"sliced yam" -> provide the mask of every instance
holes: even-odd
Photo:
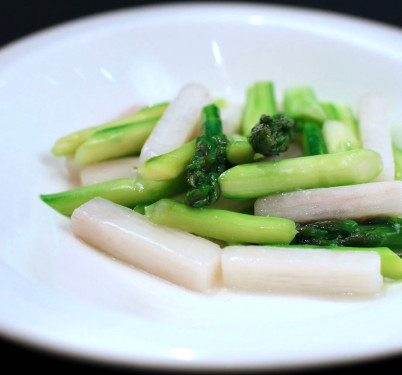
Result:
[[[142,163],[152,157],[167,153],[176,149],[188,142],[197,135],[199,131],[201,110],[204,106],[209,104],[211,100],[209,93],[203,86],[194,83],[185,85],[178,94],[172,101],[158,122],[142,148],[140,156],[140,162]]]
[[[304,190],[272,195],[257,199],[255,203],[255,215],[260,216],[269,216],[286,218],[300,223],[328,219],[361,219],[378,216],[402,216],[402,181],[385,181],[383,182],[374,182],[362,184]]]
[[[220,263],[221,251],[220,247],[212,242],[175,228],[171,228],[151,223],[145,216],[102,198],[95,198],[81,206],[74,211],[71,220],[72,231],[75,235],[91,245],[120,260],[161,278],[194,291],[203,292],[207,291],[214,286],[220,276]]]
[[[248,246],[228,246],[222,250],[222,270],[223,286],[229,289],[235,289],[249,292],[296,293],[331,295],[347,294],[360,295],[375,295],[381,292],[383,284],[383,278],[381,274],[381,259],[379,254],[375,252],[357,251],[338,251],[323,249],[287,248],[250,245]]]
[[[115,159],[87,165],[81,167],[80,175],[81,185],[85,186],[120,178],[136,178],[140,176],[137,169],[139,165],[139,157],[126,157],[124,158]]]
[[[370,94],[363,97],[359,104],[358,118],[359,122],[359,134],[363,149],[366,148],[376,151],[381,155],[383,163],[383,170],[375,180],[378,181],[390,181],[395,179],[395,167],[392,148],[391,130],[388,116],[388,112],[385,100],[380,94]]]

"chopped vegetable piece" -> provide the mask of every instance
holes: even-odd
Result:
[[[175,178],[184,173],[188,164],[190,163],[194,155],[196,147],[196,140],[193,140],[174,150],[167,153],[150,158],[140,165],[140,176],[153,180],[166,180]]]
[[[318,221],[310,223],[300,223],[296,225],[298,233],[293,241],[294,244],[308,244],[322,246],[340,246],[363,247],[387,247],[391,249],[402,249],[402,218],[388,217],[379,217],[360,222],[349,220],[338,220],[334,219],[328,220]]]
[[[358,138],[359,131],[358,130],[358,122],[356,117],[352,111],[349,105],[342,103],[337,103],[325,102],[320,104],[324,110],[326,114],[327,119],[341,122],[346,125],[356,138]]]
[[[345,123],[333,120],[328,120],[323,123],[322,129],[322,134],[329,153],[343,152],[355,149],[361,148],[360,142],[353,132]]]
[[[138,173],[139,157],[126,157],[124,158],[114,159],[88,165],[82,166],[80,174],[81,185],[86,186],[121,178],[139,178]]]
[[[378,181],[387,181],[394,180],[395,176],[395,167],[392,148],[391,132],[385,100],[381,95],[371,94],[362,98],[359,104],[359,123],[360,137],[363,147],[371,149],[377,152],[381,155],[383,162],[383,170],[377,178]]]
[[[341,153],[310,156],[295,158],[238,165],[227,170],[219,177],[219,181],[223,196],[227,198],[236,199],[258,198],[271,194],[306,189],[364,183],[371,181],[381,172],[382,162],[379,154],[371,150],[360,149]]]
[[[166,280],[197,292],[205,292],[214,287],[220,274],[220,247],[212,242],[175,228],[170,228],[153,224],[144,216],[131,210],[101,198],[95,198],[74,210],[71,220],[72,231],[78,237],[116,258]]]
[[[398,280],[402,280],[402,258],[399,256],[392,250],[387,247],[352,247],[334,246],[330,246],[322,247],[324,246],[304,245],[298,244],[296,245],[281,245],[280,247],[288,248],[307,249],[326,249],[334,251],[363,251],[367,252],[371,251],[379,254],[381,259],[381,274],[385,277],[391,279]]]
[[[301,141],[305,156],[320,155],[328,153],[327,147],[323,136],[320,124],[313,120],[301,120],[297,122],[301,129],[302,139]]]
[[[402,150],[398,148],[398,147],[394,145],[393,147],[393,151],[395,166],[395,179],[398,180],[402,180]]]
[[[294,140],[295,123],[293,120],[282,114],[277,114],[270,116],[263,114],[260,118],[259,123],[254,126],[249,137],[249,141],[255,152],[267,156],[275,155],[287,151],[290,145]]]
[[[91,135],[88,139],[77,148],[75,154],[75,162],[79,164],[89,164],[132,155],[138,155],[147,139],[152,132],[159,118],[152,118],[128,124],[121,125],[100,130]]]
[[[387,181],[383,182],[371,182],[362,184],[303,190],[271,195],[256,200],[255,205],[255,214],[259,216],[266,216],[283,217],[300,223],[320,220],[335,219],[363,219],[376,216],[402,216],[402,181]]]
[[[183,191],[186,187],[184,175],[174,180],[162,181],[154,181],[141,178],[136,179],[128,178],[123,178],[78,188],[62,192],[52,194],[40,195],[40,198],[51,207],[63,215],[70,216],[75,209],[86,202],[96,197],[101,197],[124,206],[133,207],[137,204],[142,203],[152,203],[163,197],[173,196]]]
[[[185,144],[195,137],[199,129],[199,125],[200,115],[203,107],[211,102],[210,95],[204,87],[198,84],[188,84],[182,88],[178,94],[172,101],[158,122],[141,150],[140,159],[142,163],[152,157],[167,153]]]
[[[239,103],[228,103],[225,107],[220,108],[220,112],[222,123],[223,133],[229,136],[233,134],[237,134],[241,133],[242,122],[243,110],[243,105]]]
[[[183,229],[189,232],[202,236],[221,240],[231,243],[281,243],[286,244],[293,240],[296,233],[295,228],[295,223],[289,220],[280,218],[269,218],[261,217],[223,210],[208,208],[194,208],[187,205],[171,199],[162,199],[152,204],[145,207],[146,216],[153,222],[159,224],[163,224]]]
[[[247,138],[239,134],[233,134],[229,137],[229,141],[226,150],[226,155],[228,162],[234,165],[248,163],[252,162],[254,160],[255,154],[254,150]]]
[[[248,245],[250,246],[228,246],[222,250],[222,266],[223,286],[232,289],[237,289],[250,292],[291,293],[303,293],[329,295],[375,295],[381,292],[383,284],[383,278],[381,274],[381,259],[379,253],[368,251],[336,251],[325,249],[288,248]]]
[[[220,118],[218,106],[212,104],[203,108],[202,113],[202,133],[196,140],[195,152],[190,162],[187,167],[187,181],[190,187],[186,195],[186,203],[194,207],[201,207],[212,204],[217,201],[220,195],[220,187],[218,181],[219,175],[227,168],[226,149],[228,141],[226,136],[222,132],[222,124]]]
[[[104,124],[80,130],[76,132],[67,135],[57,140],[51,152],[56,156],[63,156],[72,155],[80,145],[84,142],[94,133],[102,129],[136,122],[158,117],[162,115],[168,106],[168,103],[161,103],[159,104],[143,108],[133,114]]]
[[[277,107],[273,82],[269,81],[257,81],[247,89],[242,122],[242,135],[248,137],[250,134],[252,129],[259,121],[260,117],[264,114],[270,116],[272,116],[277,113]]]
[[[284,95],[284,111],[286,115],[296,120],[312,120],[316,121],[321,124],[322,122],[326,120],[326,114],[321,105],[317,99],[315,94],[311,87],[297,86],[286,89]]]

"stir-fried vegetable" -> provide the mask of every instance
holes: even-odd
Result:
[[[59,139],[51,150],[55,156],[66,156],[66,166],[77,188],[67,191],[40,195],[41,199],[56,211],[71,218],[73,234],[118,259],[188,289],[203,292],[222,284],[225,288],[268,292],[378,295],[387,279],[402,280],[402,188],[401,177],[401,147],[392,144],[384,98],[375,94],[362,97],[357,117],[347,104],[320,101],[310,86],[296,86],[285,89],[282,101],[276,99],[273,81],[257,81],[248,87],[244,103],[232,103],[226,98],[212,98],[206,88],[196,83],[184,86],[171,101],[139,110],[130,116],[73,133]]]

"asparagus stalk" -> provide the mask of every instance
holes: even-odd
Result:
[[[91,136],[91,135],[100,130],[125,124],[128,124],[153,118],[160,117],[164,112],[168,106],[168,103],[161,103],[156,105],[143,108],[137,112],[128,116],[109,122],[96,126],[83,129],[65,136],[57,140],[52,149],[52,153],[56,156],[65,156],[74,154],[77,148]]]
[[[398,146],[393,145],[393,153],[395,165],[395,179],[398,180],[402,180],[402,150],[397,147]]]
[[[295,228],[295,223],[289,220],[280,218],[271,218],[259,217],[251,215],[223,210],[208,208],[194,208],[187,205],[171,199],[162,199],[154,203],[145,207],[145,213],[149,220],[158,224],[162,224],[183,229],[189,232],[202,236],[225,241],[229,243],[257,243],[261,244],[278,243],[288,244],[292,241],[296,233]]]
[[[349,294],[375,295],[382,291],[383,279],[381,273],[381,258],[377,252],[336,251],[325,249],[303,249],[250,245],[248,246],[228,246],[222,250],[222,271],[223,285],[228,288],[255,292],[284,293],[303,293],[325,295],[340,295]]]
[[[129,207],[133,207],[137,204],[154,202],[161,198],[173,196],[185,190],[186,187],[184,175],[177,178],[178,179],[163,181],[154,181],[142,178],[135,179],[131,178],[125,178],[113,180],[57,193],[40,195],[40,198],[51,207],[63,215],[70,216],[77,207],[96,197],[101,197],[121,205]]]
[[[293,191],[301,189],[308,189],[324,187],[359,184],[368,182],[374,179],[382,170],[381,156],[372,150],[360,149],[341,153],[309,156],[296,158],[239,165],[231,168],[222,173],[219,180],[223,196],[227,198],[238,199],[257,198],[276,193]]]
[[[216,285],[220,272],[220,247],[212,242],[177,229],[154,225],[146,217],[131,210],[101,198],[95,198],[75,210],[71,219],[71,225],[73,233],[88,243],[102,250],[115,258],[176,284],[198,292],[205,292]]]
[[[247,89],[242,122],[242,135],[248,137],[250,134],[253,127],[258,123],[261,116],[264,115],[272,116],[277,113],[277,107],[273,82],[269,81],[257,81]]]
[[[92,135],[76,149],[74,160],[79,164],[89,164],[132,155],[138,155],[147,139],[152,132],[159,119],[158,117],[135,122],[103,129],[96,132]]]
[[[302,222],[296,225],[298,232],[293,241],[293,244],[306,244],[322,246],[371,247],[387,247],[391,249],[402,249],[402,219],[393,217],[382,217],[360,222],[352,220],[326,220],[303,224]]]
[[[228,162],[234,165],[240,164],[249,163],[253,161],[255,156],[255,152],[252,146],[246,137],[239,134],[232,134],[227,141],[229,141],[226,150],[226,155]]]
[[[384,182],[371,182],[363,184],[322,188],[303,190],[271,195],[257,199],[255,203],[255,214],[259,216],[266,216],[283,217],[300,223],[331,219],[352,219],[356,220],[379,216],[402,216],[402,181],[386,181]]]
[[[324,141],[327,147],[328,153],[333,153],[347,151],[360,148],[361,146],[360,142],[351,129],[344,123],[339,121],[331,120],[326,120],[322,127],[322,133]]]
[[[320,125],[326,118],[326,114],[311,87],[297,86],[295,87],[291,87],[285,90],[284,97],[284,111],[286,115],[296,120],[312,120],[318,122]]]
[[[186,195],[186,202],[192,206],[199,207],[212,204],[217,201],[220,195],[220,187],[218,181],[219,175],[227,168],[226,151],[226,147],[228,142],[227,138],[222,132],[222,125],[218,107],[212,104],[203,108],[201,116],[202,128],[202,133],[196,140],[196,146],[194,155],[187,167],[187,181],[190,187]]]
[[[358,122],[356,117],[352,111],[349,105],[342,103],[328,102],[324,102],[320,104],[324,111],[328,120],[338,121],[344,124],[351,131],[355,138],[358,138],[359,131],[358,130]]]
[[[298,126],[300,126],[302,135],[301,140],[302,145],[305,156],[320,155],[328,153],[327,147],[322,133],[321,126],[318,122],[311,120],[303,120],[298,122]]]

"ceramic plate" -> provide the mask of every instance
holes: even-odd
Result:
[[[273,79],[279,97],[286,86],[309,84],[323,100],[344,101],[354,106],[363,94],[374,91],[382,92],[387,98],[392,116],[396,119],[402,92],[402,32],[391,27],[333,14],[270,6],[212,5],[170,6],[130,9],[83,19],[44,31],[6,47],[0,53],[0,123],[2,128],[0,173],[2,177],[1,194],[0,331],[2,335],[64,355],[106,363],[165,368],[302,368],[306,366],[364,360],[402,352],[402,324],[398,316],[402,309],[402,288],[398,283],[390,284],[382,297],[364,300],[309,297],[297,295],[249,295],[220,291],[206,295],[195,294],[111,259],[72,236],[68,220],[40,201],[39,194],[62,191],[71,187],[64,170],[64,161],[51,155],[50,150],[55,140],[69,132],[117,118],[139,103],[152,104],[172,98],[183,84],[194,81],[202,83],[217,97],[242,101],[246,86],[258,79]]]

